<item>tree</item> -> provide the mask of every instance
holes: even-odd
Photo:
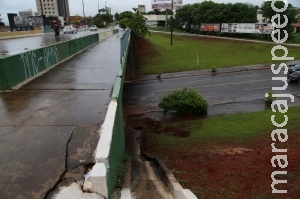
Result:
[[[125,22],[127,27],[131,29],[131,30],[136,36],[144,38],[148,33],[150,36],[150,33],[147,27],[146,26],[146,18],[141,15],[137,12],[132,17],[131,19],[127,18]]]
[[[119,23],[120,29],[121,27],[124,31],[125,30],[127,26],[126,27],[127,19],[127,18],[120,20]]]
[[[190,30],[191,26],[193,23],[193,10],[192,5],[188,4],[186,5],[185,5],[180,9],[177,11],[176,12],[175,17],[176,21],[176,25],[175,25],[177,28],[182,30],[185,29],[188,31]],[[193,4],[196,5],[198,4]]]
[[[147,26],[146,28],[146,18],[144,17],[140,14],[138,12],[134,13],[127,11],[120,13],[120,20],[119,24],[121,28],[125,29],[126,27],[130,28],[133,34],[135,34],[135,35],[143,38],[144,37],[148,34],[150,35],[150,31],[149,33]]]
[[[115,13],[114,17],[116,21],[120,21],[120,14],[119,13]]]
[[[256,23],[257,19],[256,12],[259,7],[251,4],[245,3],[236,3],[234,4],[230,3],[224,4],[226,3],[216,3],[212,1],[205,1],[201,3],[189,4],[184,6],[176,12],[175,19],[176,17],[177,28],[181,28],[181,30],[183,26],[185,30],[189,32],[191,31],[193,26],[197,26],[196,27],[202,23],[234,23],[232,22],[239,23]]]
[[[282,38],[286,35],[282,32],[285,30],[289,33],[291,33],[293,30],[292,23],[296,22],[296,16],[297,12],[292,5],[293,4],[288,4],[287,7],[287,9],[281,13],[280,12],[281,17],[280,18],[280,22],[278,22],[278,18],[274,19],[277,24],[283,24],[285,21],[284,15],[286,15],[288,19],[288,23],[287,24],[284,28],[280,29],[281,36]],[[273,9],[271,6],[272,1],[266,1],[262,4],[261,8],[263,12],[264,17],[268,18],[267,19],[267,22],[271,22],[272,17],[277,14]],[[276,1],[274,5],[279,9],[283,8],[285,7],[285,3],[282,1]]]
[[[91,23],[96,25],[98,27],[105,27],[106,25],[107,24],[113,22],[113,17],[109,12],[107,8],[102,8],[98,10],[98,14],[95,15],[92,20]]]
[[[134,13],[133,13],[129,11],[125,11],[121,13],[120,12],[119,20],[125,19],[126,18],[130,18],[128,19],[132,18],[132,17]]]

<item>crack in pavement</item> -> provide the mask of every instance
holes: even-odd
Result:
[[[23,126],[25,122],[26,122],[36,114],[37,112],[48,109],[49,108],[62,104],[69,101],[71,101],[74,99],[68,99],[64,101],[62,101],[60,102],[52,105],[41,108],[35,111],[28,117],[21,122],[21,124],[12,125],[18,127]]]
[[[74,133],[78,127],[77,125],[72,131],[72,132],[68,140],[67,141],[65,155],[65,169],[62,173],[57,181],[52,188],[49,189],[46,193],[44,198],[42,199],[47,199],[49,195],[49,194],[56,190],[56,189],[58,186],[60,182],[64,180],[64,178],[63,178],[68,171],[68,151],[69,145],[72,139],[72,137]]]

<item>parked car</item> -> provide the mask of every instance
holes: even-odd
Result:
[[[91,25],[90,27],[90,31],[98,31],[98,29],[96,25]]]
[[[300,71],[295,71],[287,75],[287,78],[291,81],[289,82],[293,82],[298,83],[300,80]]]
[[[300,64],[297,64],[291,67],[289,67],[288,72],[288,74],[290,74],[296,71],[300,71]]]
[[[69,33],[73,34],[77,33],[78,29],[77,31],[77,27],[76,29],[73,25],[68,25],[64,27],[63,32],[64,34]]]

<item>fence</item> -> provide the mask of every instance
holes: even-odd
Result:
[[[111,101],[109,105],[105,120],[101,128],[101,137],[98,144],[96,151],[96,163],[92,170],[91,179],[92,177],[92,189],[97,193],[107,198],[111,198],[112,194],[114,190],[118,175],[118,170],[122,160],[125,150],[125,139],[124,130],[123,115],[122,96],[124,79],[126,67],[129,43],[130,43],[130,35],[131,31],[127,30],[124,34],[120,40],[121,44],[121,61],[122,59],[121,67],[115,82]]]

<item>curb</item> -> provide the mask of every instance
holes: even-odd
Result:
[[[126,162],[125,169],[126,172],[123,177],[122,182],[122,187],[120,199],[132,199],[131,192],[131,162],[132,158],[130,156]]]
[[[217,72],[213,73],[212,73],[210,69],[208,69],[192,71],[179,72],[167,73],[161,74],[161,78],[157,78],[157,75],[144,75],[139,77],[138,76],[136,80],[132,80],[126,81],[126,83],[135,82],[151,81],[155,80],[172,79],[178,78],[202,76],[209,75],[213,75],[229,73],[258,70],[265,70],[270,69],[270,66],[275,63],[267,63],[269,64],[248,65],[233,67],[223,68],[219,68]],[[300,60],[293,60],[295,61],[286,62],[286,63],[289,67],[294,65],[300,62]],[[276,64],[280,64],[278,63],[276,63]]]
[[[197,197],[188,189],[184,189],[169,170],[165,164],[160,158],[152,157],[149,155],[143,152],[142,151],[142,155],[147,158],[145,159],[150,159],[154,164],[162,176],[164,182],[168,187],[169,188],[174,199],[197,199]]]

